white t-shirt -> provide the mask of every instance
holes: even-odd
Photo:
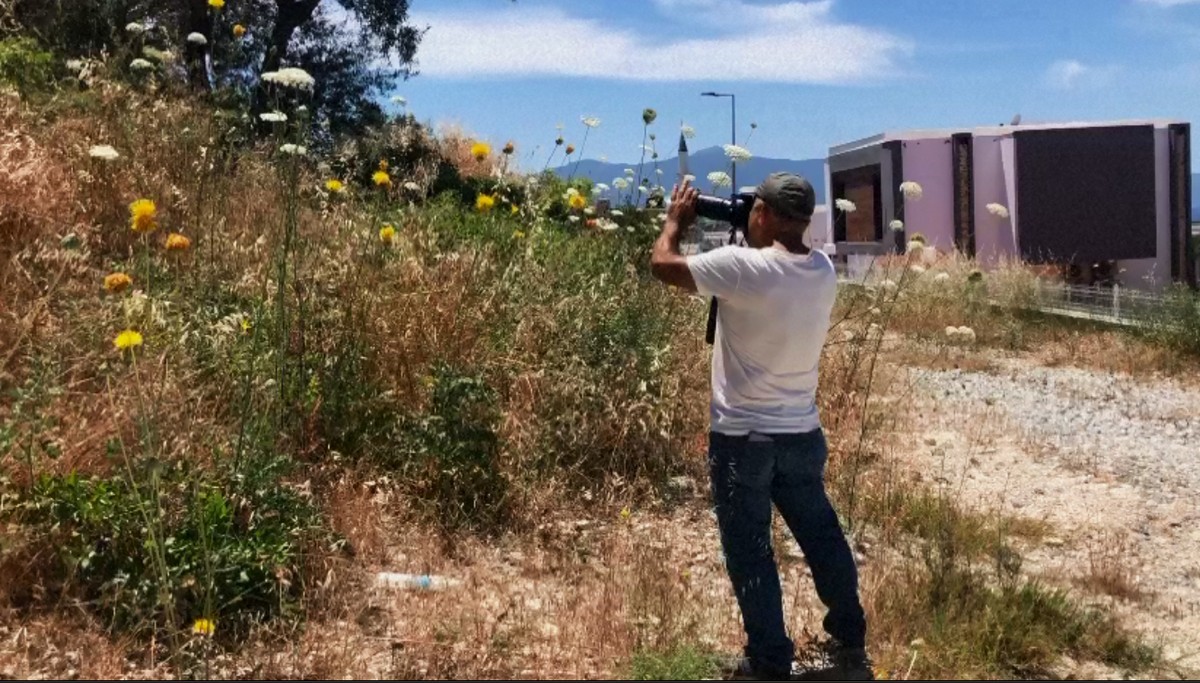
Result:
[[[711,429],[724,434],[809,432],[821,428],[815,400],[819,363],[837,290],[837,276],[830,258],[819,250],[797,256],[772,247],[760,249],[728,245],[686,260],[700,295],[717,297],[719,302],[712,363]]]

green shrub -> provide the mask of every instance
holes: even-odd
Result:
[[[278,617],[297,618],[302,583],[299,574],[302,549],[320,528],[316,513],[304,498],[279,482],[287,467],[283,459],[260,457],[243,461],[238,469],[204,472],[181,461],[169,465],[149,458],[125,475],[112,477],[42,476],[22,503],[24,521],[51,534],[59,551],[65,577],[70,577],[114,628],[141,633],[167,628],[188,629],[195,618],[215,619],[221,636],[243,636],[250,625]]]
[[[54,72],[54,56],[50,53],[42,50],[33,38],[21,37],[0,40],[0,84],[13,86],[23,95],[47,90],[53,82]]]
[[[1182,353],[1193,355],[1200,355],[1200,295],[1183,285],[1175,285],[1164,293],[1162,304],[1148,309],[1142,312],[1143,326],[1139,329],[1140,334],[1152,342]]]
[[[426,381],[431,391],[430,403],[425,413],[410,418],[405,428],[405,438],[399,450],[404,460],[399,464],[415,474],[420,496],[429,506],[441,526],[449,530],[464,528],[491,530],[504,521],[507,503],[507,483],[499,468],[501,442],[498,432],[500,417],[497,395],[481,375],[438,362]]]

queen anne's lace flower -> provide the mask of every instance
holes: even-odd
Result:
[[[266,112],[259,115],[260,119],[266,122],[277,123],[281,123],[285,122],[289,119],[285,113],[277,111]]]
[[[584,125],[589,128],[595,128],[599,126],[601,122],[600,118],[594,117],[581,117],[581,120]]]
[[[852,201],[845,199],[837,199],[835,202],[836,207],[840,210],[846,213],[852,213],[857,210],[857,206]]]
[[[707,178],[715,187],[727,187],[731,185],[732,181],[729,175],[722,171],[715,171],[708,174]]]
[[[1001,218],[1008,218],[1010,214],[1006,207],[998,203],[990,203],[985,206],[989,213]]]
[[[288,67],[277,71],[264,73],[262,76],[263,81],[277,84],[282,86],[311,91],[315,84],[315,79],[304,70],[296,67]]]
[[[736,163],[740,163],[748,161],[753,158],[752,153],[745,148],[735,145],[728,144],[723,146],[724,151],[726,156]]]
[[[900,184],[900,189],[907,200],[919,200],[923,195],[923,188],[917,182],[911,181],[907,181]]]

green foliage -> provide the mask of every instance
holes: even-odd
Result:
[[[53,82],[54,72],[54,59],[52,54],[41,49],[36,40],[26,37],[0,39],[0,84],[14,86],[23,96],[47,90]]]
[[[1184,285],[1175,285],[1165,292],[1162,304],[1141,312],[1144,324],[1138,330],[1141,335],[1154,343],[1185,354],[1200,355],[1200,295]]]
[[[659,651],[644,649],[635,653],[630,663],[628,677],[633,680],[713,680],[719,672],[720,664],[718,657],[708,650],[701,647],[689,645],[678,645],[664,651]]]
[[[444,363],[437,363],[427,381],[431,393],[428,407],[424,413],[411,418],[406,426],[406,437],[401,447],[405,463],[421,482],[422,497],[434,513],[439,524],[448,529],[471,528],[486,530],[494,528],[505,519],[508,485],[499,468],[501,442],[498,432],[500,421],[497,395],[482,376]]]
[[[279,480],[286,472],[286,460],[262,455],[209,473],[183,462],[165,463],[150,458],[132,466],[131,477],[42,476],[22,503],[25,521],[41,526],[55,537],[64,572],[81,586],[85,595],[115,628],[143,632],[168,627],[189,627],[194,618],[213,618],[219,623],[219,635],[237,636],[252,624],[278,617],[298,617],[301,551],[320,529],[311,505]]]

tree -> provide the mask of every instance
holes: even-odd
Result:
[[[66,56],[94,55],[131,42],[124,28],[130,22],[144,22],[156,26],[155,36],[167,36],[181,48],[188,64],[188,83],[199,92],[210,92],[218,86],[235,87],[257,112],[267,107],[266,90],[257,86],[262,73],[296,65],[312,74],[318,83],[312,110],[334,131],[355,130],[382,117],[382,111],[372,99],[397,79],[413,76],[416,51],[424,31],[407,23],[410,0],[226,0],[223,9],[212,8],[207,0],[13,0],[15,18],[22,28]],[[207,37],[204,44],[188,43],[185,36],[195,32]],[[234,24],[245,26],[246,34],[236,41],[231,34]]]

